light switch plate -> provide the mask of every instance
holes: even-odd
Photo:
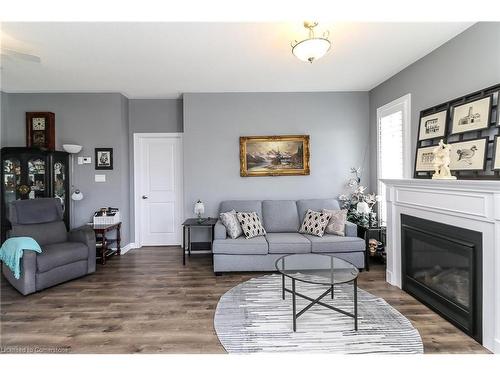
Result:
[[[77,160],[78,165],[80,165],[84,164],[84,158],[82,157],[78,157]]]
[[[95,182],[105,182],[106,180],[106,175],[96,174],[95,177]]]
[[[83,160],[83,164],[91,164],[92,162],[92,158],[90,157],[84,157],[82,158]]]

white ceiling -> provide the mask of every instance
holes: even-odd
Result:
[[[300,24],[291,23],[2,23],[2,43],[12,44],[13,38],[23,51],[35,53],[41,57],[41,64],[14,59],[3,59],[1,74],[2,90],[9,92],[120,92],[131,98],[176,97],[185,92],[244,92],[323,91],[369,90],[444,43],[469,27],[472,23],[333,23],[319,24],[320,31],[329,29],[334,48],[324,58],[312,64],[301,62],[291,54],[290,41],[304,38],[306,33]]]

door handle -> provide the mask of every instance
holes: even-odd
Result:
[[[148,196],[144,195],[143,194],[142,199],[148,199]]]

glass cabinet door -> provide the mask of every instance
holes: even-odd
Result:
[[[53,166],[53,196],[60,199],[63,207],[63,213],[66,208],[65,206],[66,198],[67,191],[66,193],[66,186],[65,181],[66,183],[65,163],[61,161],[56,161]]]
[[[28,185],[30,189],[28,198],[30,199],[41,198],[45,196],[45,192],[46,186],[45,187],[46,179],[46,160],[40,157],[36,157],[28,160]]]
[[[9,202],[14,201],[20,199],[20,194],[18,189],[21,184],[21,167],[20,160],[15,158],[11,158],[3,160],[3,171],[4,181],[2,181],[4,188],[4,193],[5,205],[8,205]]]

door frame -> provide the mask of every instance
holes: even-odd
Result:
[[[179,162],[181,166],[179,173],[179,190],[180,202],[178,202],[179,211],[177,217],[178,222],[176,225],[178,228],[178,243],[174,245],[180,245],[182,242],[182,232],[181,227],[183,215],[184,198],[183,175],[183,133],[174,132],[176,133],[133,133],[133,155],[134,193],[134,235],[135,237],[134,242],[135,248],[140,248],[143,246],[141,233],[140,206],[141,199],[140,195],[141,187],[141,180],[139,175],[137,172],[142,162],[140,148],[142,140],[147,139],[157,139],[162,138],[175,139],[179,139]],[[170,244],[165,244],[165,246],[172,245]]]

